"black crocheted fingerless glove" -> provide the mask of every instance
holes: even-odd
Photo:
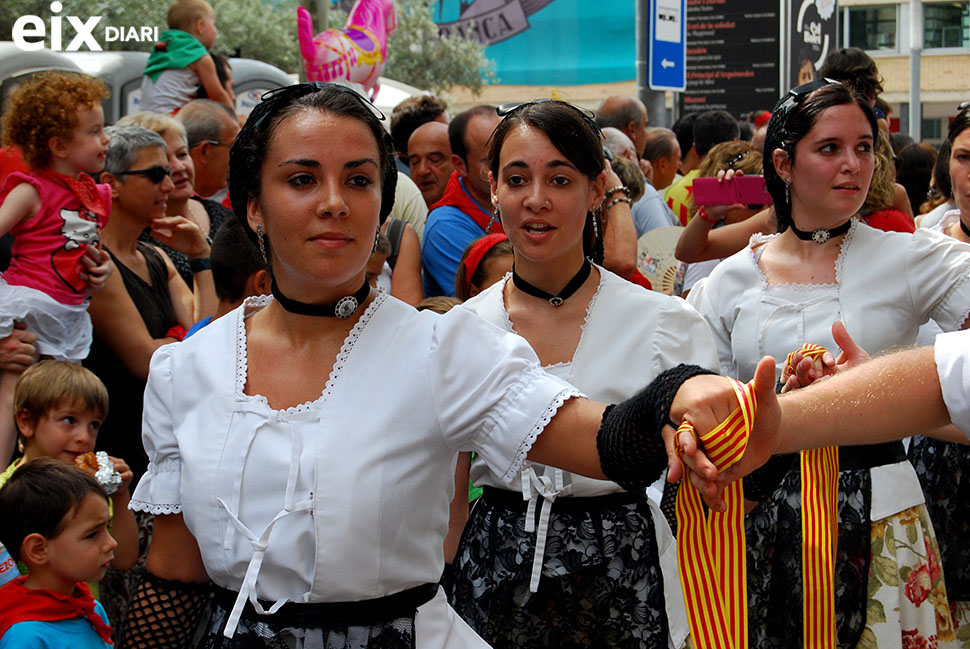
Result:
[[[684,382],[694,376],[714,373],[699,366],[681,364],[662,373],[638,394],[618,404],[608,406],[604,412],[597,438],[597,447],[604,475],[628,491],[643,489],[653,483],[667,466],[666,448],[661,434],[664,424],[678,425],[670,421],[670,409],[677,391]]]

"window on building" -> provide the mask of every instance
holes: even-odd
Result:
[[[939,119],[921,119],[921,135],[923,140],[941,140],[944,136],[943,120]]]
[[[924,48],[964,48],[970,46],[970,3],[966,2],[929,3],[923,5],[924,21]]]
[[[867,6],[849,7],[849,45],[867,50],[897,50],[896,36],[897,32],[897,8],[895,4],[885,6]]]

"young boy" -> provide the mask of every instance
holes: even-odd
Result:
[[[40,458],[25,464],[12,475],[0,493],[0,539],[15,558],[27,564],[29,573],[0,588],[0,649],[20,647],[70,647],[74,649],[104,648],[110,645],[111,630],[104,610],[91,594],[85,581],[99,581],[112,561],[117,543],[108,531],[109,518],[107,497],[98,482],[90,474],[51,458]]]
[[[194,334],[214,320],[237,308],[247,297],[270,294],[271,290],[271,278],[268,267],[259,250],[246,233],[239,219],[232,218],[226,220],[218,229],[213,238],[211,248],[211,267],[218,303],[216,313],[197,322],[190,328],[185,337],[187,338]]]
[[[195,98],[199,84],[204,88],[209,99],[226,104],[235,108],[227,92],[219,80],[214,61],[207,51],[213,44],[218,34],[215,13],[211,6],[203,0],[174,0],[167,15],[168,30],[164,31],[149,58],[143,74],[141,106],[143,110],[174,114],[189,101]]]
[[[46,359],[34,365],[24,372],[16,385],[14,397],[15,420],[23,450],[23,458],[15,461],[0,475],[0,494],[4,493],[6,483],[26,464],[38,458],[49,457],[73,466],[77,457],[94,450],[98,430],[108,411],[108,395],[105,386],[91,371],[76,364]],[[132,472],[123,459],[108,457],[121,477],[121,484],[110,497],[112,534],[119,540],[115,565],[119,570],[127,570],[135,564],[138,554],[138,532],[134,514],[128,509],[129,493]],[[7,550],[12,556],[14,548],[8,546]],[[6,528],[7,519],[0,518]]]

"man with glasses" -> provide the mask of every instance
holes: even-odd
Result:
[[[200,197],[223,202],[228,181],[229,149],[240,128],[235,114],[229,106],[206,99],[192,100],[180,110],[176,117],[185,127],[190,154],[195,168],[195,193]]]
[[[422,249],[422,262],[425,296],[454,295],[455,276],[459,262],[467,245],[476,239],[491,233],[502,232],[501,224],[493,218],[487,170],[488,141],[500,118],[494,106],[483,105],[472,108],[456,116],[448,128],[452,162],[455,168],[440,200],[431,207],[425,227]]]

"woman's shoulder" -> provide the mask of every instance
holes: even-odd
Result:
[[[706,286],[731,285],[737,284],[748,285],[754,282],[761,282],[762,276],[757,260],[764,249],[777,235],[754,234],[746,247],[726,258],[717,264],[706,279]]]

